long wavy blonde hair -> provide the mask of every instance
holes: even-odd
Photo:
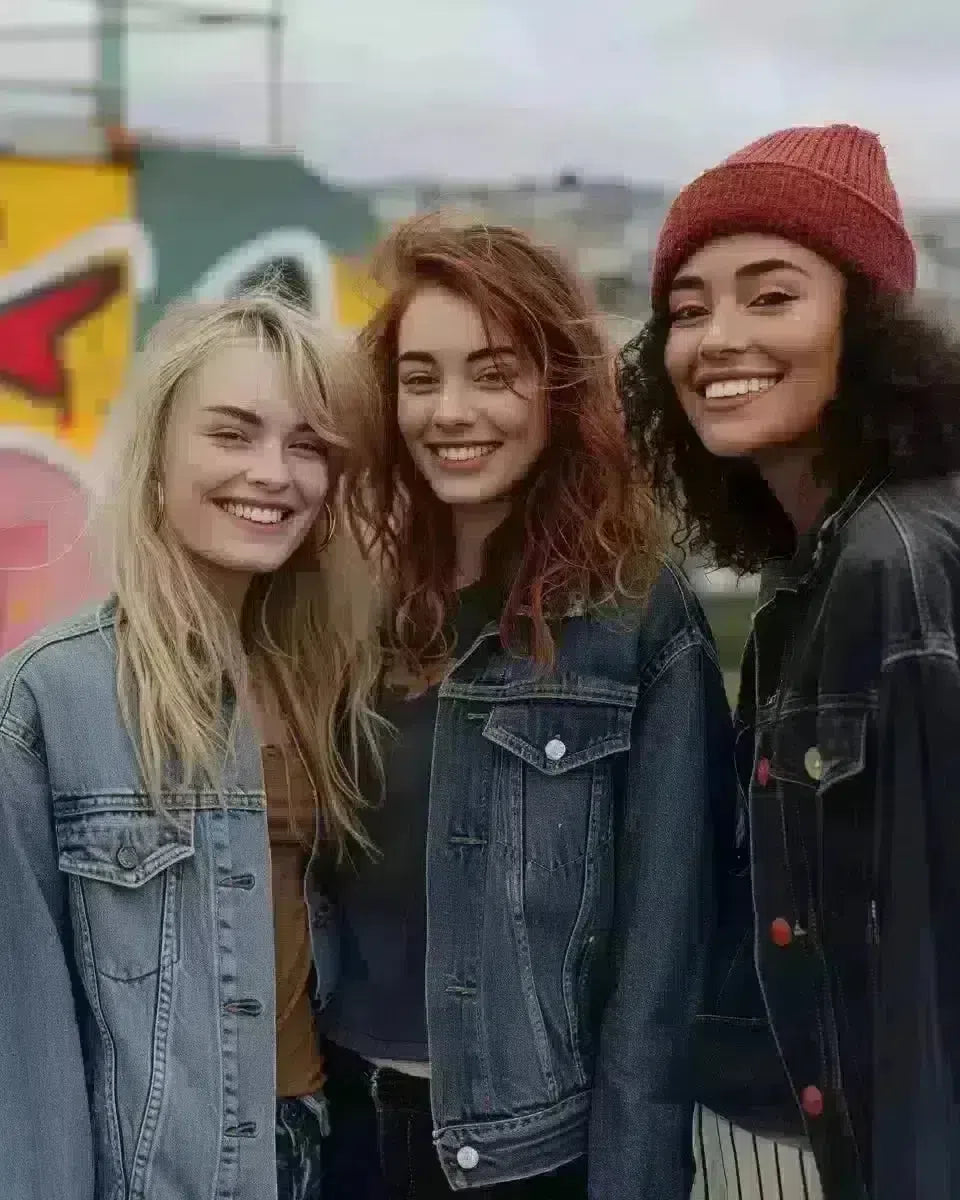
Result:
[[[378,606],[374,581],[343,519],[321,554],[318,539],[327,534],[325,514],[288,561],[273,573],[254,577],[237,623],[226,616],[194,559],[162,519],[162,465],[172,404],[184,380],[213,354],[240,340],[252,341],[281,362],[304,418],[331,448],[329,503],[337,513],[340,473],[349,455],[353,422],[368,403],[370,381],[356,352],[317,327],[316,320],[268,292],[221,302],[177,305],[155,326],[135,366],[131,388],[116,410],[109,439],[112,480],[104,510],[109,575],[117,598],[117,686],[122,711],[137,750],[145,785],[160,810],[171,791],[200,786],[219,792],[241,717],[242,703],[229,704],[248,695],[251,679],[268,682],[315,787],[324,833],[341,855],[355,844],[371,849],[361,818],[368,761],[381,773],[376,718],[370,701],[379,671]]]

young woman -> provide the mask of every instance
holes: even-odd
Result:
[[[365,400],[362,371],[318,337],[307,317],[269,297],[249,297],[218,305],[184,308],[160,323],[138,371],[118,445],[111,501],[113,598],[97,610],[34,638],[0,663],[0,1194],[7,1200],[162,1200],[294,1200],[319,1198],[323,1070],[311,1007],[329,992],[328,911],[311,871],[320,829],[331,846],[364,841],[354,765],[362,746],[376,750],[365,696],[378,671],[370,588],[337,522],[333,498],[351,414]]]
[[[389,663],[379,710],[398,732],[385,754],[387,796],[367,825],[383,856],[339,871],[343,972],[328,1014],[331,1129],[327,1152],[329,1197],[431,1197],[471,1188],[477,1196],[665,1200],[687,1198],[692,1179],[685,1066],[690,1025],[702,996],[703,950],[710,925],[712,823],[735,814],[731,730],[714,648],[700,608],[680,574],[660,560],[657,513],[632,465],[605,337],[577,282],[555,256],[509,228],[448,228],[427,219],[399,229],[384,250],[386,301],[362,337],[379,374],[384,408],[365,436],[371,465],[364,487],[352,491],[355,521],[383,554],[394,584]]]
[[[910,309],[915,257],[878,139],[857,127],[788,129],[760,140],[697,179],[675,201],[659,239],[653,278],[654,318],[622,358],[622,395],[644,459],[653,463],[660,500],[680,503],[691,543],[732,568],[763,571],[760,598],[744,660],[737,728],[749,805],[725,914],[731,955],[715,965],[717,980],[703,1026],[703,1101],[697,1133],[706,1196],[824,1196],[829,1200],[943,1200],[960,1195],[960,970],[952,939],[959,917],[960,834],[954,792],[960,761],[960,675],[956,650],[960,605],[960,457],[960,350]]]

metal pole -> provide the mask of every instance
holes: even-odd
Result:
[[[101,127],[116,126],[125,127],[127,122],[127,37],[128,23],[127,0],[97,0],[96,89],[96,120]]]
[[[269,144],[275,148],[282,148],[284,135],[283,126],[283,113],[284,25],[283,0],[273,0],[269,21],[268,110],[268,128]]]

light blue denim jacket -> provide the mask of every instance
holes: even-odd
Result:
[[[275,970],[265,799],[257,738],[245,728],[225,780],[225,794],[172,793],[163,800],[178,822],[156,815],[144,790],[116,700],[116,662],[112,607],[107,606],[32,639],[0,662],[0,1197],[4,1200],[270,1200],[275,1197]],[[333,933],[327,905],[309,888],[313,935],[320,946],[318,989],[330,990],[324,972]]]

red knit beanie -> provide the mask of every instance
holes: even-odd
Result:
[[[915,288],[916,264],[914,247],[904,224],[901,206],[889,174],[884,150],[876,135],[854,126],[792,127],[761,138],[695,179],[674,199],[659,237],[653,270],[652,297],[655,305],[665,302],[674,275],[696,250],[716,237],[740,233],[770,233],[808,247],[844,270],[858,271],[885,293],[910,293]]]

